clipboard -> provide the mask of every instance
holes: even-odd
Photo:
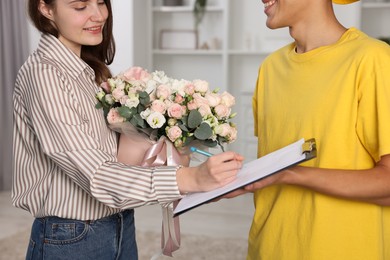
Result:
[[[209,202],[216,198],[217,198],[233,191],[260,180],[285,169],[316,157],[317,155],[316,142],[314,138],[306,140],[303,138],[293,143],[250,162],[245,164],[238,173],[236,179],[232,182],[223,187],[221,187],[211,191],[205,192],[190,193],[180,200],[173,212],[175,217],[199,206]]]

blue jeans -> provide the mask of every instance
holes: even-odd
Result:
[[[83,221],[54,217],[36,218],[33,223],[32,228],[29,246],[27,251],[26,260],[32,259],[33,260],[69,259],[74,260],[78,259],[83,260],[91,259],[96,260],[110,260],[119,259],[134,260],[138,259],[137,247],[135,237],[134,214],[134,210],[126,210],[126,211],[93,221]]]

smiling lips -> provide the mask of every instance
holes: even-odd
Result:
[[[103,26],[95,26],[97,27],[92,27],[86,28],[83,30],[89,31],[95,33],[97,33],[101,31],[102,27]]]
[[[275,4],[276,2],[276,0],[270,0],[272,1],[268,1],[264,3],[264,7],[265,9]]]

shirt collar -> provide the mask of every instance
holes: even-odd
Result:
[[[45,55],[50,58],[55,60],[59,63],[66,67],[67,71],[75,77],[77,77],[81,74],[85,72],[89,76],[94,79],[95,78],[95,74],[92,68],[85,62],[73,52],[68,48],[58,39],[52,35],[48,34],[42,34],[42,36],[38,46],[38,51],[40,51]]]

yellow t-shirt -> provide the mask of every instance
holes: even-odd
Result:
[[[270,55],[260,67],[256,91],[253,97],[253,108],[255,120],[255,133],[258,137],[259,157],[302,138],[315,138],[318,146],[318,157],[301,165],[325,168],[352,169],[363,169],[372,168],[382,155],[390,154],[390,48],[387,44],[371,38],[355,28],[350,28],[336,44],[319,48],[303,54],[298,54],[294,51],[295,45],[291,44]],[[256,192],[254,197],[256,210],[249,236],[248,259],[259,260],[365,260],[390,259],[390,207],[385,207],[335,198],[298,187],[286,185],[275,185]]]

